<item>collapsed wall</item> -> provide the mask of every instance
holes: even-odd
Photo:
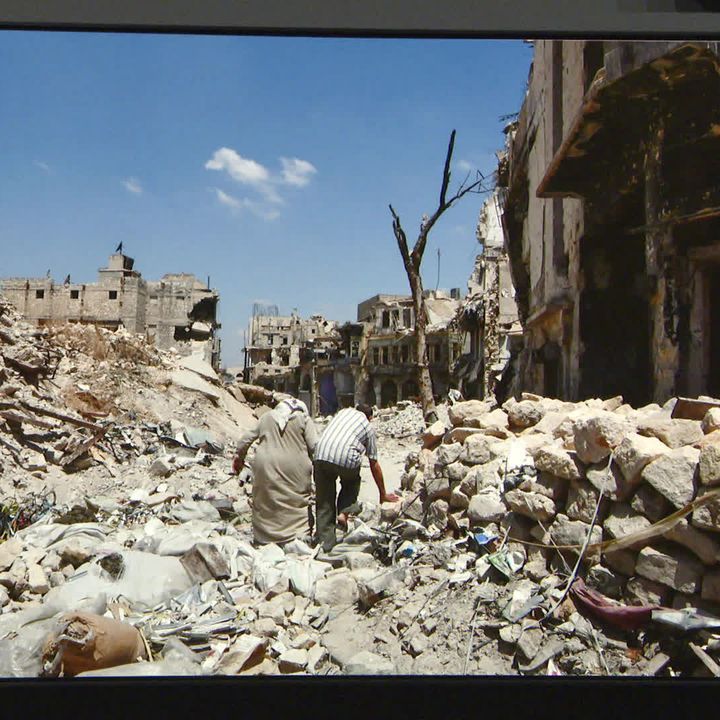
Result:
[[[710,408],[702,421],[672,418],[672,403],[634,409],[618,398],[570,403],[523,393],[522,401],[510,400],[500,408],[473,399],[450,407],[451,429],[437,422],[425,435],[425,448],[409,456],[402,482],[410,497],[383,511],[386,518],[403,513],[440,533],[450,530],[462,533],[480,528],[486,534],[508,537],[508,550],[521,554],[525,574],[536,582],[560,568],[571,568],[582,553],[582,574],[592,576],[606,594],[632,604],[699,608],[717,613],[720,609],[720,497],[715,497],[714,487],[720,484],[720,408]]]

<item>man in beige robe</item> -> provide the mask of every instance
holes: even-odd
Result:
[[[244,434],[239,440],[236,454],[233,460],[233,471],[237,473],[242,466],[250,446],[258,441],[253,462],[252,524],[255,541],[260,544],[274,543],[283,544],[298,538],[309,537],[311,532],[312,458],[317,439],[315,425],[303,402],[292,398],[280,401],[273,410],[263,415],[254,429]]]

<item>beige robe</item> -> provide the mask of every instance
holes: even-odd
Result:
[[[312,455],[318,438],[313,420],[303,413],[293,412],[282,434],[272,413],[268,412],[261,417],[255,429],[248,432],[238,441],[238,452],[244,454],[253,442],[258,441],[253,463],[252,521],[254,537],[257,543],[284,543],[309,534],[309,515],[312,487]]]

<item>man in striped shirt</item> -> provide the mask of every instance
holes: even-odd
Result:
[[[315,449],[313,466],[316,491],[317,539],[327,553],[336,543],[336,521],[346,522],[347,516],[344,511],[356,502],[360,487],[360,469],[363,454],[367,454],[372,475],[378,488],[381,503],[398,501],[398,496],[386,492],[382,470],[377,458],[377,444],[375,432],[370,423],[372,409],[366,405],[359,405],[355,408],[347,408],[338,412],[325,429]],[[336,502],[336,481],[339,476],[341,483],[341,488]]]

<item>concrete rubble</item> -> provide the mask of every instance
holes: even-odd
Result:
[[[148,346],[139,336],[79,326],[37,329],[22,322],[9,305],[0,303],[0,494],[2,501],[0,556],[0,676],[353,674],[516,674],[708,676],[713,670],[690,645],[717,659],[720,641],[720,499],[702,500],[718,484],[715,412],[698,421],[672,419],[672,404],[635,409],[617,399],[569,403],[527,394],[500,407],[478,400],[439,406],[439,422],[426,430],[419,406],[406,400],[375,415],[381,459],[397,459],[400,502],[379,506],[363,499],[335,550],[325,554],[299,540],[284,545],[254,546],[250,528],[252,475],[229,475],[234,441],[277,397],[251,385],[223,385],[207,364]],[[122,648],[104,647],[103,661],[88,664],[86,628],[102,626],[124,638]]]

